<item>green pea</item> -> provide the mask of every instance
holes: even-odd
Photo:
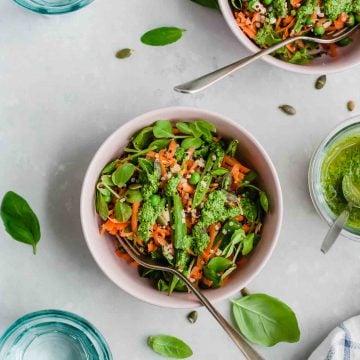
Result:
[[[355,25],[355,16],[353,14],[349,14],[349,17],[347,21],[346,22],[346,26],[351,27]]]
[[[309,15],[306,20],[306,25],[311,26],[313,23],[313,21]]]
[[[355,18],[356,22],[360,23],[360,12],[355,14]]]
[[[296,16],[297,12],[297,11],[293,9],[293,11],[292,9],[290,13],[291,15],[292,16]]]
[[[159,195],[153,194],[150,198],[151,205],[155,207],[156,206],[160,203],[161,199]]]
[[[269,5],[274,1],[272,0],[264,0],[264,4],[268,6]]]
[[[195,185],[200,181],[200,177],[201,177],[199,173],[197,172],[193,172],[195,173],[192,173],[190,178],[189,180],[190,184]]]
[[[314,27],[314,31],[315,35],[322,36],[320,35],[324,35],[325,31],[325,28],[321,25],[318,25]]]

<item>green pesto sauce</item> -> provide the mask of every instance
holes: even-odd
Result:
[[[345,175],[350,173],[351,169],[360,169],[360,136],[351,136],[333,145],[326,154],[321,169],[321,182],[325,199],[330,209],[336,216],[340,214],[347,204],[342,192],[342,180]],[[360,208],[353,208],[348,221],[347,225],[355,229],[360,229]]]

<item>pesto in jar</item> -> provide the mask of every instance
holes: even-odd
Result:
[[[327,204],[335,216],[338,216],[343,211],[347,204],[342,191],[342,180],[344,176],[352,172],[356,171],[357,175],[360,173],[360,136],[353,135],[341,140],[330,147],[324,158],[321,169],[321,183],[325,199]],[[354,207],[347,222],[347,226],[356,229],[360,229],[360,209]]]

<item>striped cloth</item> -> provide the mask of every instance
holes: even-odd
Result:
[[[330,333],[327,337],[311,355],[308,360],[360,360],[360,315],[355,317],[351,318],[342,323]]]

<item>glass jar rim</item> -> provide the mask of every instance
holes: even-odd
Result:
[[[14,344],[12,342],[12,338],[23,333],[33,326],[37,325],[40,323],[47,322],[51,319],[64,324],[72,326],[76,326],[76,329],[82,332],[85,336],[94,346],[93,350],[96,349],[97,355],[100,356],[99,359],[106,360],[112,360],[112,354],[106,341],[100,332],[88,321],[80,316],[73,313],[61,310],[50,309],[48,310],[43,310],[30,313],[21,317],[11,324],[0,338],[0,356],[1,354],[1,350],[6,347],[11,348]]]
[[[354,129],[360,129],[360,115],[356,115],[344,121],[343,121],[334,128],[329,133],[316,149],[310,161],[308,176],[308,183],[310,195],[315,208],[319,215],[331,226],[336,217],[329,208],[323,197],[324,197],[321,189],[321,184],[319,180],[320,172],[324,156],[329,148],[340,139],[342,135]],[[360,230],[358,231],[350,227],[346,226],[340,234],[352,240],[360,241]]]

